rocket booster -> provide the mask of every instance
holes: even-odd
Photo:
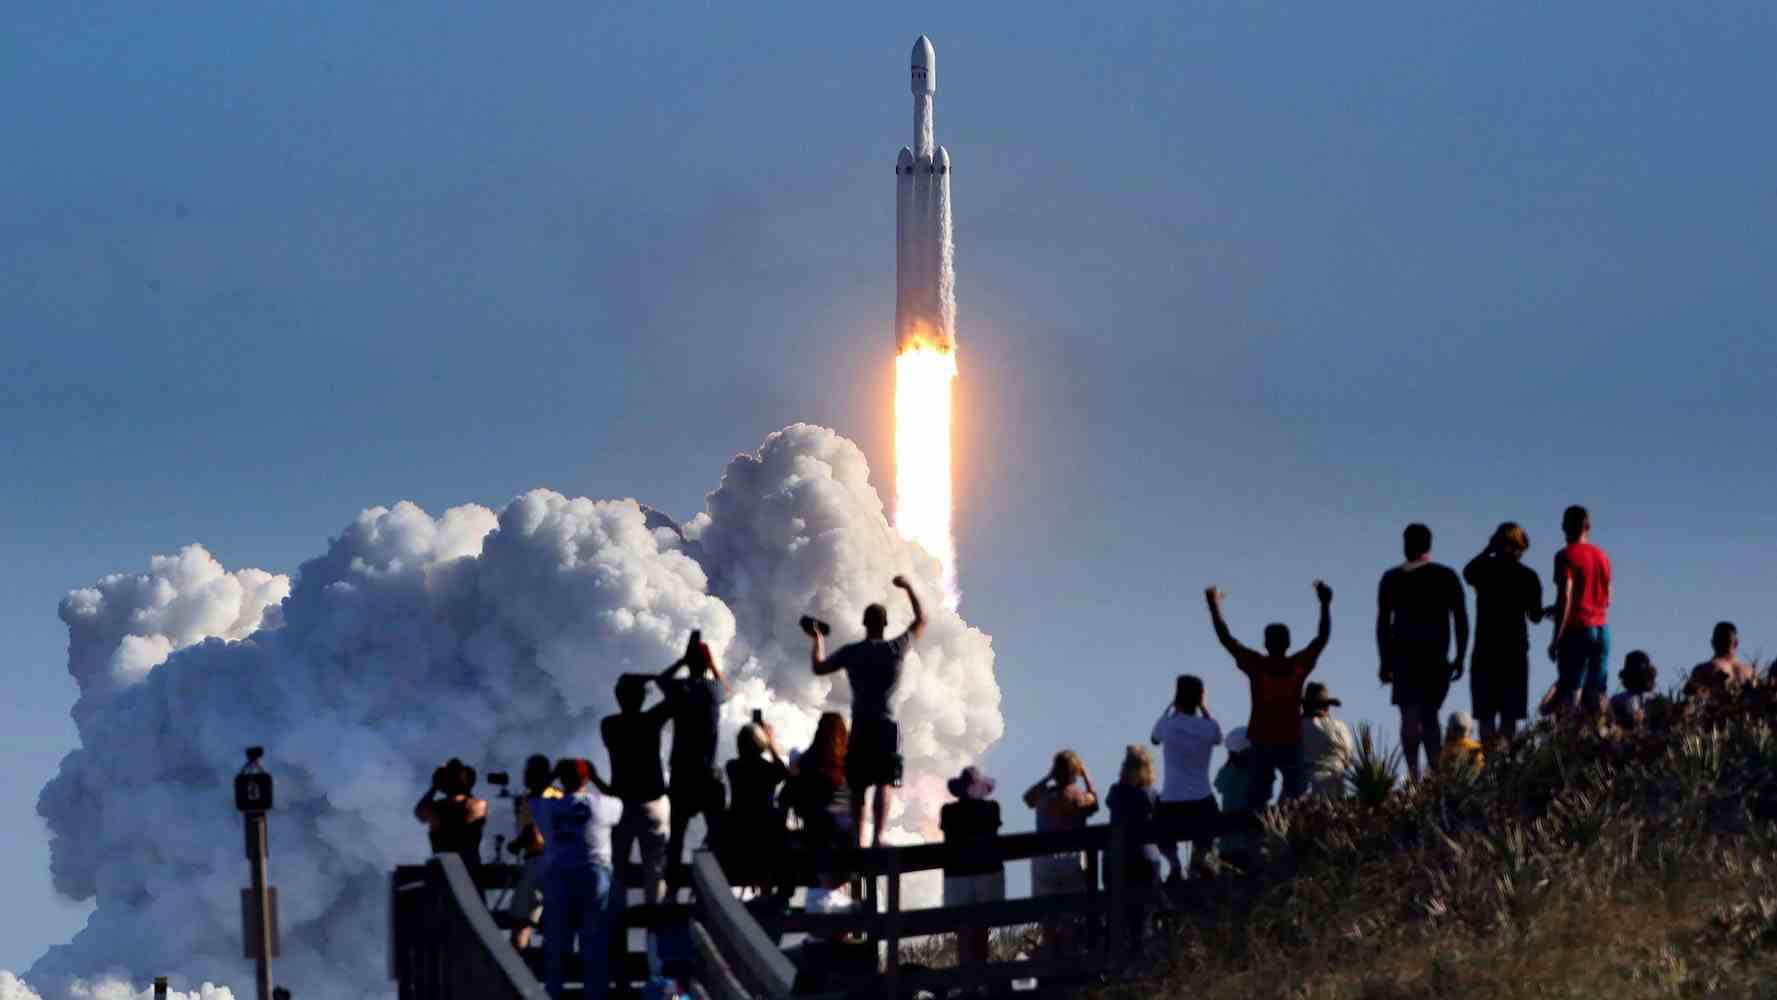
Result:
[[[896,352],[918,343],[948,351],[955,349],[954,271],[950,200],[950,157],[946,149],[935,144],[933,108],[936,85],[935,51],[929,39],[922,35],[916,42],[911,53],[911,87],[914,103],[914,146],[901,148],[896,165],[897,306],[896,311]]]

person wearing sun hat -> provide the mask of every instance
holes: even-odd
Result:
[[[1331,708],[1343,705],[1340,700],[1331,696],[1326,685],[1320,682],[1311,682],[1305,686],[1302,702],[1302,744],[1312,795],[1333,799],[1343,798],[1345,791],[1344,775],[1354,747],[1351,731],[1344,722],[1332,717]]]
[[[972,764],[948,781],[947,788],[957,801],[945,804],[940,811],[940,827],[946,843],[958,846],[944,870],[944,905],[948,907],[1000,901],[1005,897],[1004,865],[991,854],[991,841],[996,837],[1001,825],[1000,805],[991,799],[996,782]],[[986,925],[961,928],[957,935],[959,962],[964,965],[985,963],[988,957],[989,929]]]
[[[1226,760],[1217,773],[1213,786],[1221,798],[1220,811],[1228,820],[1223,826],[1224,831],[1218,840],[1217,849],[1220,859],[1238,869],[1244,869],[1249,865],[1252,840],[1245,821],[1250,819],[1249,780],[1250,741],[1247,728],[1242,726],[1229,731],[1225,737]]]

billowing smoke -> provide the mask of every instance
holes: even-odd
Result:
[[[59,892],[97,903],[85,929],[41,958],[26,978],[47,997],[123,997],[159,972],[181,984],[242,981],[238,893],[247,876],[229,786],[245,745],[264,744],[277,782],[270,875],[280,891],[283,954],[277,976],[300,996],[386,997],[387,870],[426,856],[426,837],[409,812],[437,762],[458,755],[486,769],[515,769],[528,753],[603,755],[596,733],[618,673],[659,669],[677,657],[690,630],[700,629],[734,679],[725,736],[761,707],[792,746],[807,740],[819,711],[848,704],[843,679],[813,678],[796,618],[806,611],[832,620],[837,640],[858,637],[863,606],[886,601],[897,628],[909,612],[887,581],[903,572],[926,594],[938,595],[938,564],[890,529],[858,447],[825,429],[799,424],[769,437],[757,453],[736,457],[702,512],[683,527],[632,500],[571,499],[544,489],[522,495],[497,512],[471,504],[433,516],[408,502],[364,511],[291,581],[253,569],[229,573],[198,546],[151,563],[149,574],[111,577],[64,600],[81,740],[38,803],[52,834],[52,875]],[[936,780],[984,751],[1002,732],[990,639],[929,599],[930,626],[910,661],[900,696],[912,800],[900,824],[911,835],[929,827]],[[0,976],[0,997],[29,996],[16,981]]]
[[[136,988],[121,980],[110,979],[93,983],[78,981],[65,984],[62,988],[62,994],[72,1000],[153,1000],[152,987]],[[42,996],[10,972],[0,970],[0,1000],[43,1000]],[[234,1000],[234,993],[227,988],[205,983],[186,992],[172,990],[167,994],[168,1000]]]

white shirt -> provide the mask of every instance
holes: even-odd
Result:
[[[1342,798],[1344,794],[1344,774],[1354,752],[1354,743],[1350,729],[1343,721],[1328,716],[1303,718],[1302,727],[1302,743],[1305,762],[1313,791],[1318,795],[1330,798]]]
[[[528,802],[531,814],[545,840],[545,855],[550,869],[560,870],[597,865],[610,867],[612,863],[612,830],[622,817],[622,804],[618,799],[603,795],[589,785],[577,792],[557,799],[533,798]]]
[[[1214,748],[1224,741],[1220,725],[1213,719],[1197,715],[1182,715],[1170,706],[1154,725],[1151,739],[1163,747],[1164,775],[1161,799],[1166,802],[1194,801],[1213,796],[1209,770]]]

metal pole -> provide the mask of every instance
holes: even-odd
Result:
[[[265,812],[248,812],[246,816],[246,851],[251,869],[252,904],[257,915],[256,970],[258,1000],[273,1000],[273,980],[271,967],[273,918],[267,876],[267,818]]]

